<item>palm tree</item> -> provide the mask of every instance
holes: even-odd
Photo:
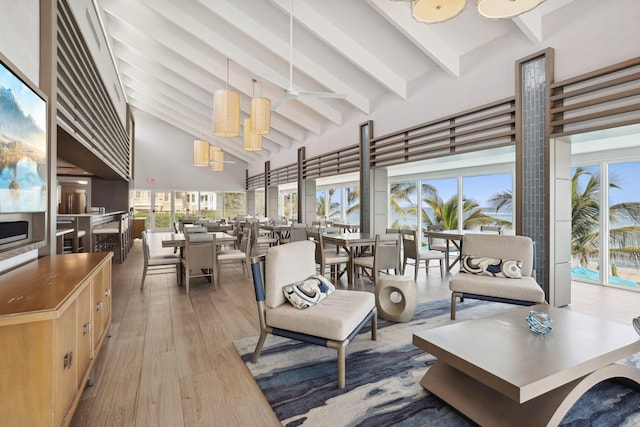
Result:
[[[424,208],[422,210],[422,223],[427,226],[437,224],[442,225],[444,229],[458,229],[458,196],[455,195],[445,202],[436,193],[429,197],[423,199],[423,206],[429,207],[432,214]],[[476,226],[493,224],[498,225],[504,225],[509,222],[491,217],[484,214],[483,210],[475,200],[468,198],[463,198],[463,228],[468,229]]]
[[[511,208],[513,199],[512,190],[505,190],[505,191],[494,194],[488,201],[491,207],[495,208],[495,211],[497,214],[502,207]]]
[[[581,266],[586,267],[589,260],[597,257],[599,252],[600,194],[600,176],[581,167],[577,167],[572,177],[572,231],[571,252],[573,256],[577,257]],[[640,225],[640,202],[627,202],[609,206],[609,219],[612,224],[616,224],[627,219],[637,225],[611,228],[609,232],[610,244],[609,252],[612,259],[620,261],[632,262],[636,265],[640,265]],[[589,177],[583,188],[579,185],[581,176]],[[615,183],[610,181],[609,188],[621,188]]]

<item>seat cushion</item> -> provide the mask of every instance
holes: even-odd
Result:
[[[449,287],[451,291],[489,296],[494,297],[541,303],[545,301],[544,291],[542,289],[532,277],[524,277],[518,280],[498,277],[483,276],[465,273],[458,273],[450,279]]]
[[[420,259],[444,259],[445,257],[444,252],[442,252],[438,250],[426,250],[424,251],[420,251],[419,255]]]
[[[365,317],[375,306],[375,297],[372,293],[361,291],[337,290],[319,304],[304,310],[299,310],[289,304],[284,304],[274,308],[267,308],[266,313],[266,322],[268,326],[297,332],[327,339],[341,341],[347,338],[352,331],[360,324]]]

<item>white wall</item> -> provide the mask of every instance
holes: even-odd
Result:
[[[358,143],[358,125],[368,120],[374,120],[374,135],[378,136],[489,103],[515,94],[515,62],[548,47],[555,48],[555,80],[559,81],[638,56],[640,43],[640,0],[617,0],[613,8],[611,3],[597,0],[580,0],[580,12],[576,17],[575,8],[564,8],[552,17],[555,21],[543,22],[543,28],[558,28],[555,32],[546,36],[541,43],[533,44],[522,34],[517,37],[505,36],[461,58],[463,74],[457,80],[439,69],[429,75],[411,83],[409,96],[406,101],[394,96],[376,100],[369,115],[361,114],[346,118],[342,127],[334,127],[321,136],[309,135],[304,143],[308,157]],[[270,158],[272,170],[296,162],[298,145],[289,150],[283,150]],[[263,172],[264,164],[252,164],[249,168],[250,177]]]
[[[39,54],[40,50],[39,31],[39,22],[40,18],[39,7],[39,0],[0,0],[0,51],[23,73],[35,84],[39,86]]]
[[[247,163],[225,152],[225,161],[235,161],[235,164],[225,163],[223,172],[215,172],[207,167],[193,167],[193,142],[195,137],[164,122],[140,110],[133,111],[136,122],[136,132],[134,174],[134,188],[141,189],[196,191],[244,191]],[[149,179],[155,179],[157,183],[151,184]]]

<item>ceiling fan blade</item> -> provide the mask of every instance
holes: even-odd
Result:
[[[297,96],[292,94],[285,90],[285,94],[273,103],[271,107],[271,111],[275,111],[278,108],[286,101],[290,99],[293,99]]]
[[[222,160],[224,161],[214,160],[210,160],[209,164],[210,163],[225,163],[234,164],[237,162],[233,161],[226,161]]]
[[[345,99],[347,96],[344,94],[335,93],[331,92],[324,92],[304,91],[299,91],[298,94],[300,96],[311,96],[321,98],[328,98]]]

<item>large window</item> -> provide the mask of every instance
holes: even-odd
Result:
[[[225,192],[200,192],[200,204],[199,215],[204,218],[217,219],[223,218],[224,200]]]
[[[476,229],[483,225],[491,225],[500,226],[506,229],[511,229],[513,225],[512,196],[513,177],[511,173],[491,174],[472,176],[466,176],[462,178],[463,198],[462,212],[463,216],[463,229]]]
[[[329,187],[322,187],[317,189],[316,194],[316,215],[317,219],[347,220],[351,222],[359,222],[360,200],[359,186],[355,185],[350,185],[338,186],[334,185]]]
[[[189,192],[175,191],[175,212],[176,216],[191,215],[195,215],[198,211],[198,192]]]
[[[389,192],[390,196],[390,222],[389,226],[392,228],[408,228],[417,229],[417,211],[418,185],[416,180],[411,181],[406,181],[391,183]]]
[[[430,225],[440,225],[446,230],[453,230],[458,229],[458,182],[457,178],[445,178],[447,179],[429,180],[425,180],[421,181],[422,196],[420,209],[421,213],[421,223],[423,229],[427,229]]]
[[[572,265],[572,279],[597,282],[617,286],[637,288],[640,280],[640,191],[636,183],[640,180],[640,162],[614,163],[603,162],[597,165],[584,165],[572,168],[572,239],[571,243]]]

